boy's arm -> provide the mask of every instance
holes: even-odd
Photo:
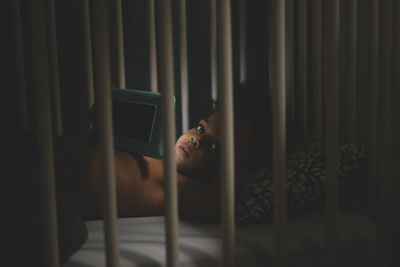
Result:
[[[115,152],[114,156],[118,212],[118,217],[150,216],[148,215],[161,215],[163,210],[162,206],[163,198],[162,185],[160,181],[151,177],[151,174],[147,180],[143,178],[138,161],[129,154],[124,152]],[[82,204],[82,210],[87,219],[97,219],[102,218],[104,197],[103,194],[103,185],[101,169],[100,154],[98,147],[91,147],[90,152],[85,191],[85,198]],[[147,165],[146,160],[142,159]]]
[[[189,178],[185,178],[184,182],[180,185],[179,196],[179,211],[181,218],[185,219],[194,220],[201,222],[208,222],[206,223],[219,222],[220,220],[221,209],[220,202],[220,185],[219,179],[214,179],[209,185],[205,185],[201,183],[194,179]]]

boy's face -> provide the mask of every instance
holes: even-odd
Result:
[[[201,121],[192,129],[181,135],[177,142],[175,147],[176,151],[176,160],[178,173],[191,177],[201,177],[205,175],[212,176],[217,174],[219,163],[219,112],[214,112],[207,118]]]

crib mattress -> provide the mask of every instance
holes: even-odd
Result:
[[[142,218],[132,218],[118,219],[118,233],[120,257],[120,266],[165,266],[165,244],[164,217],[144,217]],[[326,266],[325,217],[320,215],[314,215],[290,221],[288,227],[289,254],[288,259],[288,266]],[[351,214],[343,214],[341,218],[339,240],[340,247],[337,259],[340,266],[375,266],[376,224],[367,217]],[[210,267],[219,265],[221,252],[220,231],[220,224],[199,224],[179,221],[179,232],[180,266],[205,266]],[[274,230],[272,223],[265,223],[255,225],[237,226],[236,235],[236,266],[271,266],[273,259]],[[86,223],[89,233],[89,238],[82,248],[69,259],[63,266],[68,267],[105,266],[103,227],[103,221],[91,221]]]

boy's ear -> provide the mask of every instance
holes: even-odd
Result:
[[[253,133],[253,126],[250,120],[240,120],[236,122],[235,123],[235,138],[238,142],[240,140],[241,143],[246,143],[250,141],[251,141]]]
[[[234,123],[236,124],[235,128],[239,130],[240,131],[251,133],[252,129],[252,124],[250,120],[240,120]]]

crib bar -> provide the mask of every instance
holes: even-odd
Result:
[[[379,178],[378,187],[378,221],[377,219],[378,235],[377,243],[378,251],[378,266],[391,266],[390,262],[391,248],[391,211],[390,207],[391,203],[391,125],[391,110],[392,66],[392,26],[393,16],[392,9],[393,5],[392,0],[381,0],[381,5],[380,34],[379,39],[382,45],[380,48],[381,53],[380,61],[379,86],[380,94],[379,98],[378,133],[378,156],[379,154],[378,167]]]
[[[247,11],[246,0],[239,0],[239,33],[240,43],[239,47],[240,51],[240,82],[244,83],[247,79],[247,25],[247,14],[246,16]]]
[[[392,149],[392,187],[392,203],[397,203],[397,208],[400,202],[400,197],[396,190],[400,187],[400,181],[394,177],[398,167],[397,165],[400,161],[400,156],[398,152],[400,149],[400,141],[398,137],[400,136],[400,117],[398,114],[400,114],[400,38],[400,34],[398,30],[400,27],[400,2],[394,0],[393,5],[393,29],[398,29],[393,32],[393,81],[392,90],[393,94],[392,99],[392,114],[397,114],[397,115],[392,116],[393,133],[392,140],[393,144]],[[398,245],[398,241],[400,234],[398,227],[393,227],[392,233],[391,244],[392,250],[391,257],[393,266],[400,266],[400,260],[397,253],[393,249]],[[390,212],[393,214],[392,223],[395,226],[400,225],[400,216],[398,212],[395,212],[394,204]]]
[[[124,54],[123,27],[122,6],[121,0],[110,1],[113,5],[114,16],[113,16],[115,20],[112,24],[116,33],[116,40],[117,63],[116,67],[117,67],[118,82],[117,87],[124,88],[126,88],[125,65]]]
[[[99,129],[99,139],[101,155],[101,161],[103,181],[104,207],[104,232],[105,238],[106,260],[107,266],[119,266],[119,257],[116,219],[117,215],[115,174],[112,123],[112,115],[111,111],[112,107],[111,98],[111,82],[110,59],[109,36],[108,28],[109,26],[109,2],[106,0],[97,0],[93,7],[93,19],[94,25],[93,29],[94,55],[93,59],[94,65],[94,85],[96,89],[96,100]]]
[[[294,78],[294,44],[293,46],[294,40],[294,27],[293,29],[294,23],[293,19],[294,17],[294,0],[287,0],[286,3],[286,63],[287,61],[286,68],[286,73],[287,79],[286,77],[287,89],[288,89],[287,94],[287,100],[289,107],[288,109],[290,121],[295,121],[295,113]]]
[[[186,8],[186,0],[180,0],[180,6],[179,10],[180,16],[180,24],[179,22],[180,30],[180,62],[181,94],[181,99],[182,121],[182,131],[185,132],[189,130],[189,99],[188,76],[188,68],[187,45],[187,31]]]
[[[298,28],[299,34],[299,65],[298,69],[299,77],[299,103],[301,118],[301,132],[304,136],[308,136],[308,116],[307,83],[307,0],[299,0],[299,24]]]
[[[348,142],[356,143],[357,125],[357,91],[356,93],[357,87],[357,20],[358,16],[357,11],[358,0],[349,0],[349,16],[350,14],[349,23],[349,78],[348,82],[349,92],[349,105],[350,109],[346,117],[350,120],[348,120],[348,124],[346,128],[350,131],[349,136]]]
[[[46,0],[47,12],[47,24],[48,36],[49,60],[49,70],[51,95],[52,101],[51,99],[53,114],[54,129],[56,135],[61,135],[63,130],[62,121],[60,95],[59,71],[58,64],[57,43],[55,13],[54,0]]]
[[[378,43],[379,39],[379,12],[380,8],[379,4],[379,0],[371,0],[371,32],[370,65],[369,83],[370,87],[369,104],[370,108],[369,117],[369,133],[368,137],[369,159],[368,165],[369,181],[369,188],[368,192],[369,202],[369,214],[374,217],[376,216],[376,198],[377,176],[377,143],[378,137],[377,133],[378,125],[378,84],[378,51],[379,47]]]
[[[178,266],[179,262],[178,237],[178,204],[177,179],[175,153],[175,117],[173,95],[174,97],[174,81],[172,29],[172,21],[171,0],[159,1],[160,13],[159,11],[160,31],[159,42],[160,52],[160,84],[162,95],[162,106],[164,137],[164,168],[165,194],[166,244],[167,266],[172,267]]]
[[[216,2],[218,0],[210,0],[210,32],[211,66],[211,93],[212,99],[216,100],[218,97],[218,65],[217,44],[217,23]]]
[[[338,168],[339,164],[338,153],[338,137],[339,120],[338,111],[339,89],[339,20],[340,16],[339,5],[339,0],[331,0],[327,2],[327,18],[326,57],[326,80],[324,86],[326,88],[325,103],[327,109],[326,114],[326,122],[327,120],[326,129],[327,155],[326,161],[327,169],[326,197],[327,209],[327,234],[326,238],[327,244],[327,262],[329,266],[338,266],[337,260],[338,252],[338,225],[339,221],[338,198]]]
[[[274,205],[275,249],[275,266],[279,267],[287,265],[287,223],[286,178],[286,104],[285,63],[285,1],[273,0],[270,15],[272,19],[271,51],[272,59],[273,91],[272,89],[273,109],[273,150],[274,190],[275,194],[274,199]]]
[[[347,109],[346,116],[344,116],[346,123],[345,127],[347,130],[346,142],[352,143],[356,143],[356,139],[357,119],[356,120],[357,110],[356,90],[357,82],[357,18],[358,14],[357,10],[358,0],[348,0],[349,16],[348,43],[348,64],[347,89],[348,93],[347,100]]]
[[[93,68],[91,39],[90,26],[89,4],[89,0],[83,0],[79,1],[83,20],[82,19],[83,43],[84,55],[86,55],[84,59],[84,70],[86,70],[85,81],[86,87],[88,91],[88,107],[90,108],[94,103],[94,96],[93,73]]]
[[[149,38],[149,47],[150,77],[150,90],[154,92],[158,92],[158,84],[157,63],[157,58],[156,37],[156,32],[155,13],[155,9],[154,0],[148,0],[148,10]]]
[[[22,129],[28,131],[29,129],[28,103],[27,94],[26,82],[25,75],[25,71],[23,45],[22,32],[21,19],[21,15],[20,0],[12,1],[13,15],[13,28],[15,44],[15,48],[16,54],[15,53],[16,67],[16,75],[17,73],[16,81],[19,94],[20,116]]]
[[[39,174],[41,184],[42,219],[44,238],[44,249],[46,257],[44,261],[47,266],[59,266],[58,234],[57,229],[55,180],[53,150],[52,121],[51,117],[49,73],[49,65],[47,50],[47,37],[45,15],[45,1],[37,1],[33,2],[29,2],[31,38],[32,66],[31,70],[33,79],[32,84],[35,93],[34,94],[37,128],[36,126],[37,135],[39,167]]]
[[[322,87],[322,62],[321,58],[322,52],[322,38],[321,34],[322,16],[321,11],[322,5],[321,0],[312,0],[312,65],[312,74],[313,106],[313,118],[314,128],[313,136],[318,139],[322,139]]]
[[[233,117],[233,72],[232,49],[231,12],[231,5],[229,0],[222,0],[217,1],[218,57],[218,85],[220,97],[221,131],[221,152],[220,156],[221,168],[221,190],[222,224],[222,266],[229,267],[234,265],[235,241],[234,204],[234,152]]]

